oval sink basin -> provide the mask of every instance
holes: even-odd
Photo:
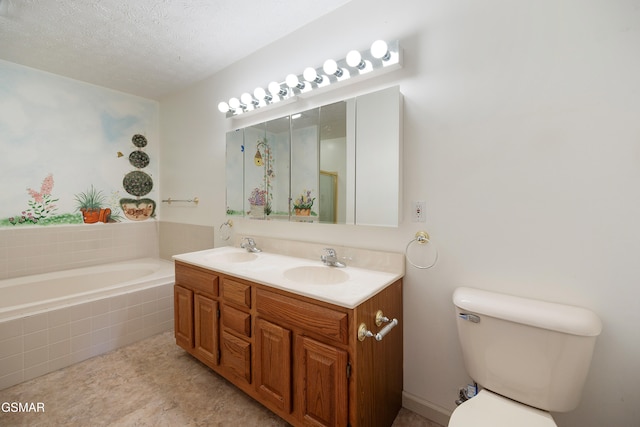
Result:
[[[345,271],[336,268],[321,266],[302,266],[286,270],[284,273],[285,278],[299,283],[319,285],[322,284],[336,284],[344,282],[350,277]]]
[[[206,261],[216,262],[237,263],[248,262],[257,259],[257,255],[255,253],[245,252],[232,252],[230,253],[212,254],[205,257]]]

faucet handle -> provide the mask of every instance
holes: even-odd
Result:
[[[255,241],[250,237],[245,237],[244,236],[243,241],[240,245],[240,247],[245,249],[249,252],[257,253],[263,251],[257,247]]]
[[[338,261],[335,249],[331,248],[325,248],[324,251],[324,255],[321,256],[321,261],[325,264],[329,266],[336,267],[346,267],[346,264],[340,261]]]
[[[254,247],[255,247],[255,241],[250,237],[245,237],[241,240],[243,240],[240,246],[241,248]]]
[[[335,249],[331,248],[324,248],[324,250],[325,256],[330,257],[336,257],[336,253]]]

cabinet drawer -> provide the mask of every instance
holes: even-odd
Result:
[[[251,318],[250,314],[225,305],[222,305],[222,323],[224,327],[247,337],[251,337]]]
[[[226,332],[222,332],[221,337],[220,349],[221,353],[221,359],[220,364],[224,371],[247,383],[251,383],[251,344]]]
[[[222,289],[221,294],[225,302],[229,302],[238,305],[242,307],[251,308],[251,287],[250,285],[235,281],[225,277],[222,281]]]
[[[175,276],[176,284],[189,288],[197,292],[204,293],[211,296],[218,296],[219,288],[219,279],[217,275],[209,271],[195,267],[183,265],[176,262],[175,271]]]
[[[341,343],[346,344],[348,340],[348,315],[345,313],[319,306],[292,298],[260,289],[258,289],[256,295],[256,302],[257,312],[273,320],[295,325],[299,326],[305,330],[318,334]]]

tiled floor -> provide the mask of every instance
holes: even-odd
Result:
[[[3,405],[0,415],[0,426],[211,426],[289,426],[285,422],[257,403],[175,345],[172,332],[166,332],[112,352],[0,391],[0,401]],[[403,408],[394,422],[393,427],[442,427]],[[38,409],[40,403],[44,405],[44,412],[12,413],[4,402],[34,403],[33,409]]]

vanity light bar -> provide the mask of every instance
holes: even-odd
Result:
[[[283,82],[272,81],[266,88],[258,87],[251,93],[247,92],[241,95],[240,99],[234,97],[227,101],[223,101],[218,104],[219,111],[226,114],[226,117],[232,117],[272,105],[299,96],[303,96],[312,91],[334,85],[366,75],[371,76],[397,68],[402,66],[400,45],[398,41],[387,42],[383,40],[376,40],[370,48],[363,51],[353,50],[347,53],[346,57],[339,60],[327,59],[321,67],[308,67],[299,75],[289,74]]]

